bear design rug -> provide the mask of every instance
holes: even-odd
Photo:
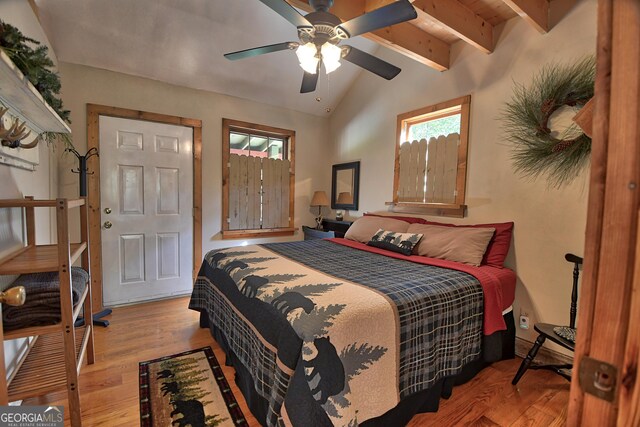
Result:
[[[247,422],[232,392],[212,349],[207,347],[140,363],[139,368],[140,411],[142,427],[162,426],[195,427],[209,427],[246,426]]]

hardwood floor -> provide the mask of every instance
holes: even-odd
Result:
[[[80,378],[83,426],[139,426],[138,380],[138,362],[210,345],[220,362],[224,364],[224,354],[207,330],[198,327],[198,314],[187,309],[188,297],[114,309],[109,319],[111,323],[108,328],[96,327],[96,364],[84,366]],[[442,400],[438,413],[419,414],[411,421],[410,426],[553,426],[565,425],[569,391],[569,382],[548,371],[527,371],[516,389],[510,383],[521,359],[498,362],[485,369],[468,383],[455,388],[450,400]],[[251,426],[260,426],[251,415],[234,381],[234,369],[224,366],[224,372]],[[28,400],[23,404],[66,404],[66,393],[59,392]],[[65,410],[67,426],[69,411]]]

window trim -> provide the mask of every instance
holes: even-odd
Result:
[[[467,161],[471,95],[468,95],[397,115],[397,126],[394,170],[393,201],[385,204],[392,206],[391,210],[394,212],[427,214],[456,217],[464,217],[466,208],[465,201]],[[460,126],[460,144],[458,152],[458,164],[456,180],[456,196],[454,204],[436,203],[404,202],[398,202],[398,192],[400,173],[400,146],[409,124],[417,124],[430,119],[435,119],[448,116],[452,112],[444,111],[440,116],[437,111],[449,109],[460,106],[461,121]]]
[[[222,223],[221,232],[223,239],[260,238],[293,235],[298,229],[294,227],[295,173],[295,131],[281,128],[230,119],[222,118],[222,212],[221,219]],[[229,216],[229,173],[230,151],[230,131],[249,133],[253,135],[278,138],[285,140],[283,152],[288,152],[287,158],[290,162],[289,187],[289,225],[285,228],[251,229],[247,230],[229,230],[229,224],[227,220]]]

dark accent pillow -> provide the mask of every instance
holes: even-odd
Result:
[[[379,229],[367,244],[367,245],[403,254],[409,256],[422,237],[422,234],[405,233],[401,233],[383,230],[384,229]]]

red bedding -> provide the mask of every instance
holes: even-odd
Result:
[[[332,242],[357,249],[418,263],[462,271],[472,275],[478,279],[483,289],[484,297],[484,334],[489,335],[497,331],[506,330],[506,325],[503,318],[502,312],[511,306],[515,297],[515,291],[516,277],[515,272],[507,268],[500,268],[484,265],[478,267],[450,261],[414,255],[407,256],[386,250],[377,248],[358,242],[341,238],[331,238]]]

